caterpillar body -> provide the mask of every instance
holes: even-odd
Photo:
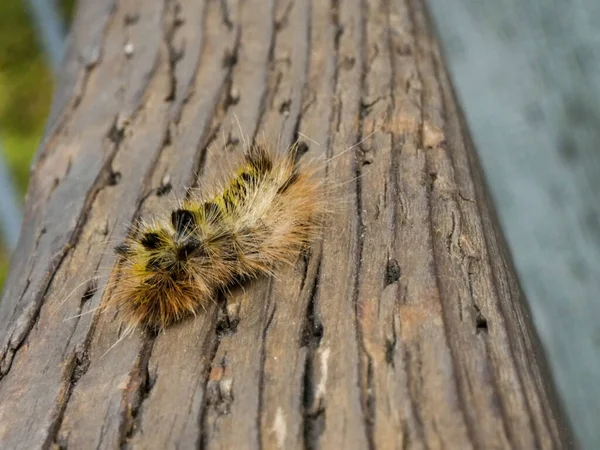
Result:
[[[114,249],[120,257],[120,276],[117,287],[110,296],[107,307],[115,306],[129,330],[139,327],[160,330],[187,316],[195,314],[216,298],[218,292],[239,281],[271,274],[282,263],[294,263],[302,249],[309,245],[316,236],[323,215],[322,184],[314,178],[315,170],[311,165],[297,162],[297,145],[283,154],[277,154],[261,145],[253,145],[245,152],[243,161],[222,191],[204,197],[195,190],[171,213],[152,222],[141,221],[122,243]]]

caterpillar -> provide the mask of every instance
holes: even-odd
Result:
[[[299,255],[316,237],[323,217],[323,184],[315,179],[316,167],[298,161],[298,144],[284,153],[277,153],[266,146],[254,144],[246,150],[242,162],[221,191],[205,196],[195,189],[169,213],[148,222],[141,220],[115,250],[119,258],[120,275],[117,286],[110,295],[106,307],[115,307],[130,332],[136,328],[162,330],[187,316],[194,315],[216,299],[219,292],[236,283],[264,275],[272,275],[278,266],[285,263],[293,264]]]

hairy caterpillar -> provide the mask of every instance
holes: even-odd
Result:
[[[161,217],[152,222],[141,222],[115,250],[121,258],[118,288],[113,291],[106,307],[115,306],[129,330],[139,327],[159,330],[204,308],[223,289],[241,280],[271,274],[278,265],[295,261],[301,250],[315,238],[323,215],[322,184],[314,178],[315,168],[297,161],[298,145],[283,154],[277,154],[262,145],[253,145],[245,152],[243,161],[222,191],[204,197],[195,191],[166,217]]]

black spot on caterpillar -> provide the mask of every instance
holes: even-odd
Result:
[[[126,243],[124,243],[117,245],[114,249],[116,254],[122,257],[126,257],[130,252],[130,248],[129,247]]]
[[[309,245],[317,235],[324,213],[324,208],[322,183],[314,177],[316,169],[310,165],[297,160],[296,146],[283,154],[277,154],[264,146],[254,145],[246,151],[243,161],[222,191],[205,197],[191,191],[186,199],[166,217],[159,217],[155,222],[141,222],[115,250],[121,259],[119,280],[105,307],[116,307],[129,330],[139,327],[159,330],[199,311],[216,298],[218,292],[238,282],[273,273],[277,266],[286,263],[293,264],[303,248]]]
[[[178,236],[182,236],[188,233],[193,231],[197,226],[195,217],[193,212],[185,209],[179,209],[171,212],[171,221],[174,228]]]
[[[151,232],[147,232],[149,233],[144,234],[140,242],[146,250],[156,250],[161,246],[160,237],[157,233]],[[125,243],[124,246],[128,247]]]

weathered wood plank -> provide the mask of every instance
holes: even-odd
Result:
[[[83,41],[91,7],[105,12],[103,39],[93,27],[89,36],[98,52],[90,64],[75,64],[80,53],[72,48],[66,68],[76,91],[61,90],[33,174],[24,229],[0,307],[0,441],[2,448],[206,448],[569,448],[570,436],[560,417],[521,295],[485,193],[479,170],[421,1],[340,0],[334,3],[273,0],[136,1],[100,2],[82,1],[73,32]],[[319,242],[293,266],[231,292],[224,301],[156,336],[139,332],[119,342],[122,329],[111,313],[100,314],[94,309],[112,293],[106,287],[115,262],[110,247],[123,238],[130,221],[166,208],[191,185],[214,184],[240,154],[245,140],[264,136],[285,148],[300,137],[313,157],[327,161],[333,214]]]

